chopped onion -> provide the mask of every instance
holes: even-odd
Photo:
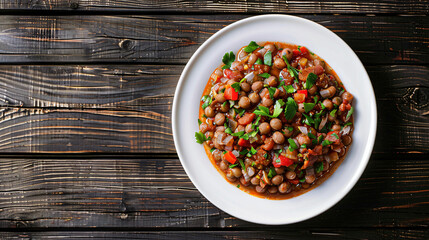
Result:
[[[254,78],[255,74],[254,76],[254,72],[251,72],[244,77],[245,78],[247,82],[252,82]]]
[[[245,170],[242,170],[242,173],[244,178],[246,182],[249,182],[250,178],[250,177]]]
[[[247,57],[248,55],[249,54],[242,49],[237,55],[237,58],[236,59],[240,61],[241,61]]]
[[[350,133],[351,127],[350,126],[346,126],[339,132],[343,135],[348,135]]]
[[[247,167],[247,174],[250,178],[251,177],[255,174],[255,169],[252,167]]]
[[[320,130],[326,125],[328,118],[328,114],[326,114],[326,115],[322,120],[319,126],[319,130]]]
[[[225,146],[225,150],[228,151],[232,151],[233,150],[233,146],[232,145],[230,146]]]
[[[220,145],[224,145],[222,141],[225,137],[226,133],[222,132],[220,132],[217,137],[217,144]]]
[[[233,150],[232,152],[235,157],[239,157],[239,152],[237,150]]]
[[[237,121],[233,120],[228,118],[229,125],[232,131],[234,132],[236,130],[238,123],[237,125]]]
[[[308,129],[304,126],[298,126],[298,128],[303,134],[308,135]]]
[[[223,142],[223,145],[231,146],[232,145],[234,140],[233,138],[234,137],[230,135],[226,137],[225,138],[222,142]]]
[[[341,151],[341,146],[339,146],[332,149],[332,150],[338,153],[342,152]]]
[[[330,93],[330,91],[326,89],[322,89],[320,92],[320,94],[323,98],[327,98],[331,96]]]

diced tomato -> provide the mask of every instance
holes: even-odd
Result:
[[[301,48],[300,46],[300,50],[303,55],[308,53],[308,49],[307,48],[302,46]]]
[[[298,90],[297,93],[300,93],[305,95],[305,98],[309,97],[308,96],[308,91],[306,90]]]
[[[329,132],[325,138],[325,140],[328,140],[336,144],[340,142],[340,135],[339,131],[332,131],[330,132]],[[334,135],[335,133],[336,135],[336,136]]]
[[[244,147],[251,147],[250,142],[251,141],[240,138],[238,142],[238,145]]]
[[[276,167],[284,166],[288,167],[294,163],[294,161],[293,160],[286,157],[282,155],[280,155],[277,159],[273,159],[273,162],[272,162],[275,168]]]
[[[306,169],[309,165],[310,160],[309,162],[309,160],[305,160],[303,165],[301,169]]]
[[[231,151],[227,151],[224,155],[225,160],[226,160],[232,164],[236,164],[234,163],[238,160],[237,159]]]
[[[231,78],[232,70],[228,69],[225,69],[224,72],[225,76],[230,79]]]
[[[293,56],[295,57],[300,55],[301,53],[299,50],[295,49],[293,51]]]
[[[230,87],[225,90],[224,95],[225,99],[230,100],[238,100],[238,92],[236,92],[234,88]]]
[[[304,102],[306,97],[305,94],[301,93],[295,93],[294,96],[294,100],[298,103],[300,103]]]
[[[256,115],[255,113],[246,113],[239,119],[238,120],[238,124],[242,125],[246,125],[252,122],[254,119]]]
[[[293,180],[289,180],[289,182],[295,185],[299,183],[299,180],[295,179]]]

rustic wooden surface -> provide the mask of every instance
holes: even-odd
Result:
[[[186,1],[146,0],[142,1],[59,0],[17,1],[0,0],[0,150],[3,154],[0,158],[0,239],[7,239],[211,239],[262,239],[429,239],[429,38],[428,1],[294,1]],[[378,111],[377,139],[368,167],[352,191],[335,206],[319,216],[301,223],[284,226],[263,226],[236,219],[216,208],[197,191],[186,175],[175,152],[171,129],[171,107],[178,78],[191,55],[211,35],[226,25],[247,17],[267,13],[285,13],[304,17],[326,26],[347,42],[359,56],[370,76],[376,94]]]

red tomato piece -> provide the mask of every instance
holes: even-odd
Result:
[[[293,51],[293,56],[295,57],[300,55],[301,53],[299,50],[295,49]]]
[[[225,90],[224,95],[225,99],[230,100],[238,100],[238,92],[236,92],[234,88],[230,87]]]
[[[225,69],[224,72],[225,76],[230,79],[231,78],[232,70],[228,69]]]
[[[308,53],[308,49],[307,48],[302,46],[301,48],[300,46],[300,50],[303,55]]]
[[[340,142],[340,135],[339,131],[332,131],[330,132],[329,132],[325,138],[325,140],[328,140],[332,142],[337,144],[338,143]]]
[[[238,160],[237,159],[231,151],[227,151],[224,155],[225,160],[226,160],[232,164],[236,164],[234,163]]]
[[[293,160],[286,157],[282,155],[280,155],[277,159],[273,159],[273,162],[272,162],[275,168],[276,167],[284,166],[288,167],[293,164],[294,164],[294,161]]]
[[[244,147],[251,147],[250,142],[251,141],[240,138],[238,142],[238,145]]]
[[[308,91],[306,90],[298,90],[297,93],[300,93],[305,95],[305,98],[309,97],[308,96]]]
[[[238,124],[242,125],[246,125],[252,122],[254,119],[256,115],[255,113],[246,113],[239,119],[238,120]]]
[[[299,180],[295,179],[293,180],[289,180],[289,182],[295,185],[299,183]]]

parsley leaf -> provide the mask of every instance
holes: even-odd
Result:
[[[239,164],[240,162],[241,167],[245,172],[246,170],[245,165],[241,159],[239,159]]]
[[[261,48],[261,46],[259,46],[256,42],[252,41],[243,49],[243,50],[248,53],[250,53],[257,49],[257,48]]]
[[[318,78],[316,74],[312,73],[309,73],[306,80],[305,87],[306,89],[310,89],[315,83],[317,79]]]
[[[201,125],[202,122],[199,118],[198,121],[198,125]]]
[[[335,117],[335,115],[337,111],[337,109],[335,109],[331,111],[330,114],[331,117]]]
[[[264,64],[270,66],[272,66],[272,52],[268,50],[265,54],[264,57]]]
[[[307,113],[313,109],[315,105],[315,103],[304,103],[304,109],[306,113]]]
[[[237,92],[240,92],[240,83],[238,82],[236,82],[230,85],[232,86],[230,87],[235,88],[233,89]]]
[[[252,113],[255,113],[257,115],[267,116],[270,117],[269,110],[268,108],[261,105],[259,105],[258,108],[260,110],[256,110]]]
[[[294,140],[290,138],[288,139],[289,145],[289,147],[292,152],[294,149],[298,149],[298,147]]]
[[[252,155],[256,154],[257,153],[257,149],[256,151],[252,145],[250,152]]]
[[[197,143],[201,144],[206,141],[209,140],[210,140],[210,138],[206,138],[206,137],[203,133],[199,132],[195,132],[195,136],[196,140]]]
[[[288,85],[285,87],[286,93],[292,93],[296,92],[296,88],[295,90],[294,87],[292,85]]]
[[[350,122],[348,122],[343,125],[345,126],[352,125],[352,123]]]
[[[262,74],[257,75],[264,78],[269,78],[271,75],[268,73],[264,73]]]
[[[235,163],[237,164],[230,165],[229,168],[233,168],[237,166],[238,166],[239,163]]]
[[[231,65],[235,60],[235,56],[233,52],[232,51],[228,53],[225,53],[224,57],[223,55],[222,62],[226,65],[221,68],[223,69],[228,69],[232,66]]]
[[[268,174],[268,178],[271,178],[275,176],[276,175],[277,175],[276,171],[275,171],[274,167],[271,167]]]
[[[243,131],[238,131],[240,132],[232,133],[231,136],[239,136],[237,137],[243,136],[245,132]]]
[[[243,109],[239,108],[241,109],[233,108],[236,113],[240,116],[241,116],[245,113],[245,109]]]
[[[302,122],[310,126],[315,123],[314,121],[309,115],[302,113],[305,117],[306,119]]]
[[[333,142],[328,140],[324,140],[322,143],[323,148],[324,147],[329,145],[333,143]]]
[[[203,110],[204,109],[212,103],[212,99],[211,96],[207,95],[206,95],[202,97],[201,101],[203,101],[204,102],[202,106]]]
[[[346,116],[346,119],[350,118],[354,111],[354,109],[352,106],[351,108],[348,112]]]
[[[339,139],[339,136],[335,133],[330,134],[333,136],[337,139]]]
[[[290,97],[289,97],[286,103],[285,112],[285,118],[288,120],[292,120],[295,115],[298,108],[298,107],[295,101]]]
[[[274,118],[278,117],[283,110],[282,106],[285,104],[283,100],[282,99],[278,99],[280,100],[277,100],[274,106],[274,111],[272,117]]]
[[[292,77],[296,78],[295,79],[295,82],[299,82],[298,79],[298,74],[299,76],[297,69],[293,68],[289,63],[288,59],[287,59],[286,55],[283,55],[283,58],[286,64],[287,64],[287,68]]]
[[[274,100],[274,93],[276,92],[276,88],[272,87],[269,87],[268,89],[270,98],[273,100]]]
[[[261,59],[259,58],[258,58],[255,63],[255,64],[260,65],[264,64],[263,63]]]
[[[245,149],[240,152],[238,153],[241,155],[246,155],[249,151],[246,149]]]
[[[315,135],[310,132],[309,131],[307,135],[311,138],[314,139],[317,137]]]
[[[211,148],[210,151],[212,154],[215,149],[216,151],[216,148]]]

